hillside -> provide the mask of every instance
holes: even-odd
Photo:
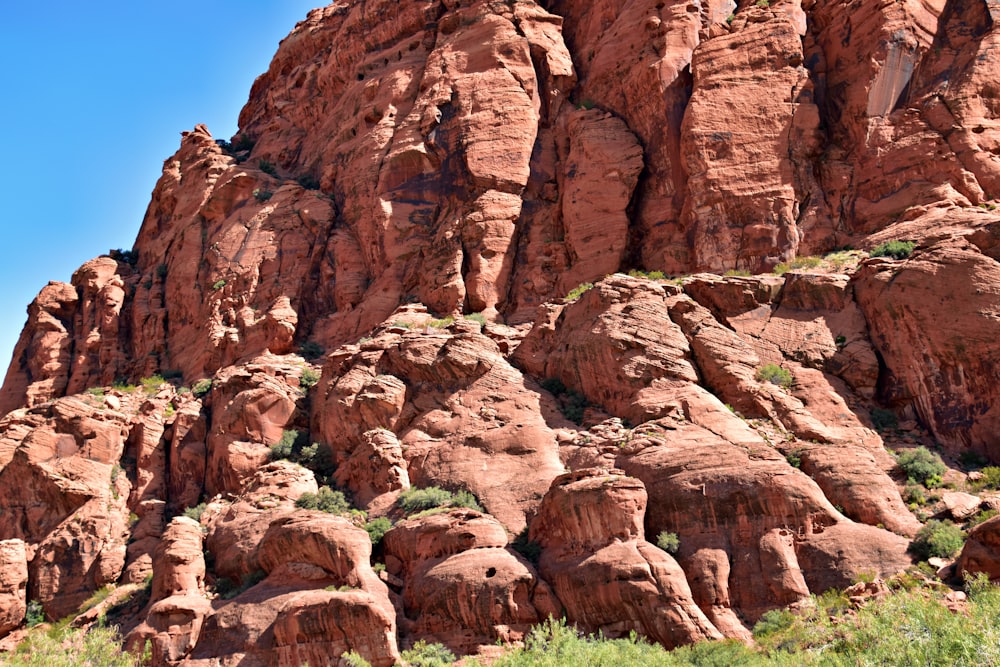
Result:
[[[318,8],[293,29],[251,91],[236,136],[223,141],[197,125],[166,163],[133,247],[86,262],[68,284],[52,282],[35,298],[0,395],[0,631],[15,642],[26,611],[53,621],[75,615],[96,590],[111,592],[80,624],[110,611],[135,651],[149,645],[154,665],[318,665],[354,650],[374,666],[391,665],[418,640],[441,643],[461,656],[519,640],[551,614],[610,638],[637,633],[668,648],[708,639],[744,639],[768,611],[809,606],[812,594],[901,573],[914,563],[911,540],[932,516],[961,522],[1000,506],[998,372],[1000,356],[1000,142],[996,3],[980,0],[681,2],[657,0],[366,0]],[[950,576],[980,572],[1000,578],[1000,522],[976,527]],[[939,452],[949,466],[918,472],[906,460]]]

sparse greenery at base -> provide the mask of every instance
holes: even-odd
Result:
[[[794,380],[792,373],[788,370],[776,364],[771,363],[763,366],[758,369],[756,376],[759,381],[772,383],[785,389],[791,388]]]
[[[474,495],[462,489],[454,493],[442,488],[432,486],[423,489],[411,488],[401,493],[397,501],[398,505],[408,516],[416,513],[438,508],[455,507],[464,507],[482,512],[483,508],[479,504]]]
[[[299,379],[299,383],[301,388],[306,391],[318,384],[321,376],[319,372],[311,368],[304,368]]]
[[[208,379],[201,379],[195,383],[191,389],[192,394],[197,398],[200,398],[209,392],[212,386],[212,380]]]
[[[412,667],[444,667],[452,664],[456,658],[454,654],[441,644],[437,643],[429,643],[424,640],[418,640],[412,648],[401,652],[403,663]]]
[[[778,275],[782,275],[792,270],[807,269],[812,269],[818,267],[823,261],[821,258],[813,256],[805,256],[796,258],[787,263],[780,263],[776,265],[773,272]]]
[[[48,631],[35,630],[14,651],[4,655],[0,663],[8,667],[138,667],[144,663],[142,657],[134,656],[122,650],[122,641],[115,627],[92,627],[86,630],[68,627],[68,623],[55,626]]]
[[[385,534],[392,526],[392,522],[386,517],[379,517],[366,523],[365,528],[368,533],[373,545],[379,544]]]
[[[899,260],[908,258],[912,253],[916,246],[915,241],[908,241],[894,240],[879,245],[872,249],[870,253],[870,257],[889,257]]]
[[[892,430],[898,428],[898,419],[892,411],[881,408],[873,408],[870,413],[871,420],[876,430],[881,431]]]

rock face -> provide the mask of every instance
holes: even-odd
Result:
[[[567,613],[567,619],[588,632],[601,632],[608,637],[626,636],[634,630],[669,647],[722,636],[695,604],[683,571],[670,555],[644,540],[643,515],[646,508],[646,495],[641,481],[624,477],[621,470],[584,469],[558,477],[543,500],[532,528],[531,537],[542,545],[540,572],[553,586]]]
[[[971,530],[961,553],[955,564],[955,571],[963,576],[982,574],[987,575],[991,581],[1000,580],[1000,517],[994,517],[977,526]]]
[[[74,614],[92,593],[107,585],[153,583],[120,624],[133,649],[151,643],[155,664],[321,664],[354,650],[374,665],[392,665],[404,648],[424,638],[466,655],[521,638],[531,625],[564,611],[580,628],[616,636],[636,632],[669,646],[721,636],[747,639],[762,614],[872,573],[884,578],[909,566],[906,540],[921,528],[900,497],[902,477],[882,438],[938,444],[952,460],[970,452],[1000,464],[997,325],[1000,289],[998,9],[985,0],[903,2],[675,0],[371,0],[333,2],[297,24],[253,87],[232,141],[219,141],[202,125],[183,133],[178,151],[166,161],[133,248],[86,262],[67,283],[49,283],[32,303],[0,395],[0,635],[18,627],[31,601],[52,621]],[[401,496],[430,487],[476,499],[484,512],[450,507],[406,518]],[[995,519],[972,531],[960,567],[995,576]],[[947,499],[955,518],[973,511],[974,498]],[[877,431],[887,409],[908,432]],[[513,548],[541,550],[537,567]],[[366,516],[343,508],[332,486]]]

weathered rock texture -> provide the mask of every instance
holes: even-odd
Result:
[[[714,0],[372,0],[337,2],[313,11],[294,28],[253,88],[232,142],[218,141],[201,124],[186,132],[156,185],[134,247],[86,262],[67,284],[50,282],[35,299],[0,393],[0,635],[18,626],[31,599],[53,620],[73,614],[98,587],[153,581],[148,604],[137,599],[122,626],[133,648],[151,642],[155,664],[319,664],[353,649],[375,665],[391,665],[413,641],[442,641],[461,654],[520,637],[537,620],[564,611],[579,627],[616,636],[633,630],[668,645],[722,636],[745,638],[760,615],[871,572],[885,577],[908,566],[907,541],[921,526],[900,499],[901,476],[870,416],[887,408],[954,458],[971,451],[999,464],[1000,150],[997,7],[987,0],[910,0],[894,3]],[[383,544],[373,545],[360,517],[305,511],[295,501],[332,483],[371,518],[395,521]],[[399,495],[430,486],[473,494],[485,512],[457,509],[407,519]],[[995,575],[995,520],[973,530],[961,566]],[[894,239],[913,241],[915,251],[899,260],[866,253]],[[519,533],[542,547],[537,570],[510,546]],[[678,535],[674,556],[652,545],[661,532]],[[848,245],[865,250],[808,259]],[[768,381],[765,366],[788,373]]]

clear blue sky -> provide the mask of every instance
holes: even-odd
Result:
[[[15,343],[26,318],[26,306],[49,280],[68,281],[78,265],[112,248],[131,248],[164,160],[178,148],[181,132],[204,122],[216,138],[230,138],[254,79],[266,70],[279,42],[312,7],[327,4],[322,0],[173,0],[166,2],[92,0],[88,2],[57,0],[53,2],[14,2],[6,4],[0,24],[0,89],[3,99],[0,109],[0,254],[0,378],[6,371]]]

